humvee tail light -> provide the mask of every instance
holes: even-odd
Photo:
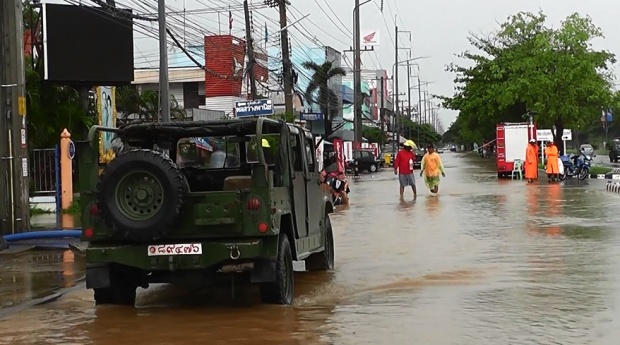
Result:
[[[268,225],[266,223],[262,222],[263,223],[259,223],[258,227],[258,231],[262,233],[265,233],[268,229]]]
[[[91,205],[91,207],[89,209],[89,213],[91,216],[95,216],[99,215],[99,211],[97,205]]]
[[[253,210],[251,211],[259,210],[261,206],[261,203],[259,199],[254,197],[250,198],[249,198],[247,202],[247,206],[248,210]]]
[[[83,231],[83,235],[87,238],[92,238],[94,236],[94,232],[92,228],[87,228]]]

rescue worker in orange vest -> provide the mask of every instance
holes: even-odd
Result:
[[[546,171],[548,179],[548,182],[557,181],[559,180],[559,174],[558,153],[559,155],[558,149],[552,140],[545,149],[546,162]]]
[[[533,183],[538,177],[538,149],[536,145],[536,139],[531,139],[526,149],[525,163],[524,166],[524,173],[528,183]]]

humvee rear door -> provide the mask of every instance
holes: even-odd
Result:
[[[294,208],[295,222],[297,229],[297,233],[300,238],[308,237],[308,229],[306,219],[308,215],[307,210],[308,206],[307,201],[305,179],[305,168],[303,150],[304,148],[301,133],[295,128],[291,128],[290,139],[290,147],[291,153],[290,160],[292,167],[292,181]]]
[[[322,207],[321,203],[322,199],[322,191],[320,185],[320,176],[317,169],[317,162],[314,138],[310,135],[304,135],[305,142],[304,149],[306,168],[307,205],[308,229],[310,234],[315,234],[320,232],[320,224],[322,211]]]

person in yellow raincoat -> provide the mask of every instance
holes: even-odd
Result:
[[[528,146],[527,146],[525,159],[524,170],[524,174],[526,179],[528,183],[533,183],[538,177],[538,149],[535,139],[531,139]]]
[[[558,149],[552,140],[545,149],[546,163],[546,171],[548,179],[548,182],[557,181],[559,180],[559,176],[558,153],[559,155]]]
[[[421,171],[420,176],[425,178],[424,179],[425,184],[429,190],[433,194],[437,194],[439,190],[440,176],[445,177],[444,167],[440,156],[435,151],[433,145],[429,145],[427,148],[427,153],[423,157],[421,164]]]

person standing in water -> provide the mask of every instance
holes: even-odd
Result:
[[[417,199],[417,192],[413,173],[415,158],[415,154],[412,149],[416,146],[412,140],[406,140],[403,146],[403,149],[398,152],[394,161],[394,174],[398,175],[400,187],[400,198],[404,199],[404,191],[407,186],[411,186],[414,199]]]
[[[439,190],[440,176],[445,177],[444,167],[440,156],[435,151],[433,145],[429,145],[427,148],[427,152],[424,156],[421,163],[421,171],[420,176],[424,178],[425,183],[432,195],[437,194]]]
[[[557,181],[559,180],[559,170],[558,153],[558,149],[552,140],[545,149],[546,163],[546,171],[548,178],[548,182]]]
[[[534,182],[538,177],[538,149],[536,145],[536,139],[531,139],[526,149],[526,153],[524,167],[524,175],[527,180],[528,184]]]

